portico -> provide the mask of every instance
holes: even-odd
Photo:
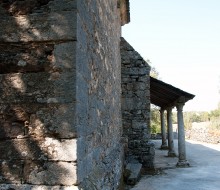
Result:
[[[178,158],[177,167],[185,167],[189,166],[189,164],[186,158],[185,139],[185,135],[183,115],[183,108],[186,102],[194,98],[196,96],[175,87],[169,84],[163,82],[159,80],[152,77],[150,77],[150,95],[151,103],[161,108],[160,110],[162,141],[161,148],[163,149],[167,148],[167,146],[165,122],[164,113],[166,109],[167,117],[167,123],[168,145],[168,156],[172,157],[177,155],[176,154],[174,150],[173,136],[172,117],[172,110],[175,106],[177,110],[178,126]]]

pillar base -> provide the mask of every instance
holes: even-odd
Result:
[[[186,160],[179,160],[176,165],[178,167],[185,168],[186,167],[190,167],[190,165],[188,161]]]
[[[176,157],[177,156],[175,152],[173,151],[169,151],[168,153],[168,157]]]
[[[166,145],[161,145],[160,149],[164,150],[168,150],[168,146],[165,144]]]

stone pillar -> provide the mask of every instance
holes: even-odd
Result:
[[[167,118],[168,134],[168,156],[171,157],[175,157],[176,155],[174,148],[173,136],[173,132],[172,119],[172,107],[168,107],[167,110]]]
[[[179,167],[188,167],[189,165],[188,160],[187,162],[186,157],[185,140],[185,135],[184,126],[183,115],[182,111],[183,109],[184,103],[178,103],[176,106],[178,113],[177,111],[178,127],[178,147],[179,159],[177,165]]]
[[[164,114],[164,109],[161,108],[160,112],[161,126],[162,141],[161,149],[167,149],[168,148],[166,138],[166,131],[165,127]]]

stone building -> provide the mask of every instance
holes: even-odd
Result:
[[[120,47],[121,26],[129,21],[128,6],[128,0],[112,0],[108,1],[98,0],[26,0],[22,1],[14,0],[10,1],[0,1],[1,24],[0,33],[0,121],[0,189],[5,190],[44,189],[115,189],[119,188],[123,169],[123,147],[121,141],[122,132],[121,123],[121,70]]]
[[[149,75],[150,67],[140,56],[121,36],[121,26],[129,22],[129,0],[22,0],[5,0],[0,2],[1,23],[0,34],[0,164],[0,190],[43,190],[102,189],[106,190],[119,189],[123,178],[123,173],[125,162],[134,159],[141,163],[145,167],[153,167],[154,152],[153,145],[149,142],[150,130],[150,79]]]

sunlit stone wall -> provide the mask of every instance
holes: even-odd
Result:
[[[75,189],[79,186],[85,189],[116,189],[119,185],[122,169],[122,151],[120,142],[121,132],[120,101],[120,51],[119,47],[120,35],[120,21],[117,0],[106,1],[100,0],[89,1],[85,0],[40,0],[26,0],[22,1],[15,0],[11,1],[0,1],[0,21],[1,25],[0,32],[0,165],[0,190],[13,189],[54,189]]]
[[[108,190],[117,189],[121,177],[122,167],[122,147],[120,141],[121,135],[121,79],[120,50],[120,34],[121,28],[120,24],[119,11],[117,5],[117,0],[109,0],[105,1],[101,0],[92,1],[78,1],[77,34],[77,63],[76,67],[77,71],[76,84],[77,89],[76,94],[77,99],[76,106],[76,119],[78,130],[78,172],[79,182],[84,189],[89,189]]]

